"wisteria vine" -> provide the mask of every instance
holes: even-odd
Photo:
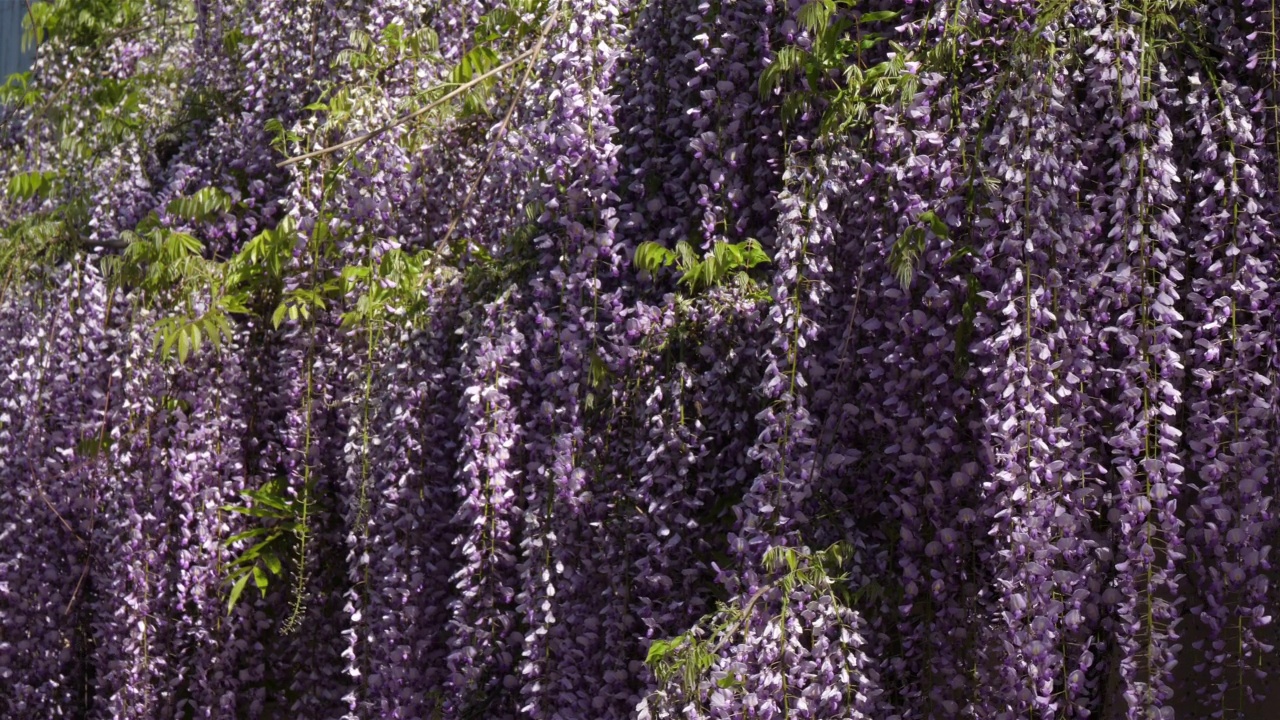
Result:
[[[1274,677],[1274,473],[1280,473],[1277,201],[1280,193],[1280,10],[1272,0],[581,0],[341,0],[36,0],[24,21],[37,61],[0,86],[0,713],[15,718],[836,718],[901,719],[1263,718]]]

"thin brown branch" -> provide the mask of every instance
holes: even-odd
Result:
[[[81,238],[76,241],[83,249],[90,249],[98,247],[114,250],[123,250],[130,244],[126,241],[117,239],[113,240],[93,240]]]
[[[544,25],[536,43],[530,51],[531,60],[499,126],[495,137],[491,143],[487,154],[474,181],[469,188],[467,194],[439,244],[442,248],[448,242],[469,206],[485,177],[499,146],[504,139],[515,110],[528,84],[534,65],[544,46],[556,16],[553,14]]]
[[[91,559],[86,557],[85,565],[80,577],[64,611],[64,616],[69,614],[88,574],[91,564]]]
[[[79,542],[83,545],[87,545],[84,539],[79,536],[67,521],[58,511],[49,499],[42,486],[37,485],[37,489],[41,499],[55,515],[70,534]]]
[[[277,167],[287,167],[306,160],[322,156],[360,145],[384,133],[409,121],[426,114],[444,105],[477,85],[533,56],[535,50],[530,50],[460,85],[452,91],[424,107],[390,121],[368,132],[343,142],[284,160],[278,163]]]
[[[720,642],[712,648],[712,654],[717,654],[727,646],[736,632],[749,621],[754,605],[768,592],[778,587],[778,581],[767,584],[758,589],[750,598],[743,608],[741,616],[727,628]]]

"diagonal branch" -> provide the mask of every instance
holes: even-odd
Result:
[[[533,56],[537,52],[537,48],[525,52],[461,85],[437,100],[424,107],[390,121],[368,132],[337,144],[287,159],[278,163],[277,167],[287,167],[309,159],[329,154],[360,145],[390,130],[440,107],[479,84]]]
[[[557,16],[553,13],[544,26],[533,48],[527,54],[533,58],[526,68],[515,94],[511,101],[491,143],[487,154],[480,167],[480,171],[470,187],[457,212],[451,221],[443,238],[438,244],[443,247],[452,236],[488,172],[489,167],[499,147],[504,140],[515,110],[526,89],[538,56],[542,50]]]

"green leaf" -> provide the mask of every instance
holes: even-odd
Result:
[[[592,386],[598,388],[602,387],[608,382],[610,374],[608,369],[604,362],[599,355],[593,352],[590,358],[590,363],[589,378]]]
[[[273,543],[277,542],[281,537],[278,532],[273,534],[267,539],[257,544],[241,553],[231,564],[248,564],[255,562],[264,549]]]
[[[228,598],[227,611],[229,615],[240,597],[249,578],[249,573],[243,573],[240,577],[233,585]]]
[[[665,659],[670,653],[673,648],[672,642],[667,640],[655,640],[650,646],[647,653],[645,663],[649,665],[653,665]]]
[[[252,570],[255,584],[264,598],[269,584],[269,579],[267,575],[260,566],[255,565]]]
[[[900,13],[894,11],[882,10],[862,14],[858,21],[865,23],[869,23],[886,21],[894,19],[898,17]]]
[[[637,246],[633,261],[635,267],[652,275],[657,273],[661,268],[671,265],[675,260],[675,254],[657,242],[647,241]]]
[[[272,315],[272,323],[274,328],[278,329],[284,320],[288,308],[287,304],[282,302],[276,308]]]
[[[156,339],[163,339],[161,350],[162,357],[167,358],[171,355],[172,349],[178,338],[178,334],[172,326],[166,326],[168,327],[158,328]]]
[[[678,284],[687,286],[692,293],[699,288],[702,276],[704,272],[704,264],[700,262],[696,262],[688,267],[678,280]]]
[[[197,351],[203,346],[203,334],[200,327],[206,318],[202,318],[202,319],[190,325],[191,343],[193,351]]]
[[[697,254],[692,245],[686,240],[681,240],[677,242],[675,247],[676,263],[682,270],[687,270],[700,262]]]
[[[925,210],[919,217],[920,220],[928,223],[930,228],[937,236],[945,238],[949,236],[949,228],[945,222],[932,210]]]
[[[894,244],[891,249],[888,260],[889,265],[903,289],[909,289],[914,276],[916,262],[923,251],[924,232],[921,228],[913,226],[907,228]]]
[[[781,83],[781,80],[786,69],[782,67],[779,63],[775,62],[768,66],[762,71],[758,85],[758,93],[762,98],[767,99]]]
[[[166,208],[168,213],[182,219],[192,221],[205,221],[216,217],[230,210],[233,204],[230,195],[218,188],[212,187],[205,187],[188,196],[179,197],[170,201]]]
[[[97,457],[110,448],[113,442],[112,438],[99,436],[95,435],[84,439],[77,445],[77,455],[86,458],[93,458]]]
[[[810,0],[797,11],[796,20],[806,30],[819,33],[826,29],[835,8],[831,0]]]
[[[290,515],[280,511],[255,507],[233,506],[223,506],[223,510],[253,517],[257,517],[275,519],[283,519],[291,516]]]
[[[718,687],[726,689],[741,687],[742,683],[735,675],[729,674],[719,679],[716,683]]]
[[[972,255],[973,251],[971,247],[967,246],[961,246],[954,249],[951,254],[943,264],[946,265],[956,262],[965,257]]]
[[[274,553],[265,553],[262,558],[264,563],[270,572],[276,575],[280,575],[283,567],[280,558]]]
[[[771,260],[758,241],[754,239],[749,239],[743,243],[743,264],[749,269],[761,264],[769,263]]]
[[[809,55],[807,52],[796,46],[790,45],[779,50],[776,56],[775,63],[779,68],[781,72],[787,72],[799,69],[805,65]]]
[[[258,537],[268,532],[266,528],[259,527],[244,531],[236,534],[226,539],[223,543],[229,546],[239,541],[254,537]]]
[[[28,200],[44,194],[44,192],[56,176],[56,173],[36,171],[32,172],[20,173],[11,178],[8,188],[9,196],[17,200]]]
[[[286,500],[275,493],[275,487],[270,485],[260,490],[244,490],[241,494],[269,507],[284,511],[288,510],[288,504]]]

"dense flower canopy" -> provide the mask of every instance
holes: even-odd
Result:
[[[1272,499],[1280,473],[1280,357],[1277,353],[1280,181],[1280,11],[1274,0],[646,0],[41,0],[27,14],[38,61],[0,90],[0,465],[0,716],[7,718],[865,718],[869,720],[1259,717],[1273,639]]]

